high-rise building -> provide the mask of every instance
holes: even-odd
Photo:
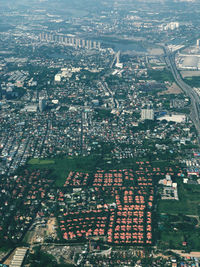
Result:
[[[93,48],[92,47],[92,41],[90,39],[89,44],[89,49]]]
[[[78,45],[78,39],[75,39],[75,46],[77,49]]]
[[[142,109],[141,112],[141,120],[154,120],[154,113],[153,109]]]
[[[82,40],[82,48],[85,48],[85,40]]]
[[[44,98],[40,98],[39,101],[39,108],[40,112],[43,112],[45,110],[46,104],[46,100]]]
[[[100,42],[98,42],[97,46],[100,51],[101,46]]]
[[[86,48],[89,49],[89,41],[87,39],[86,44]]]

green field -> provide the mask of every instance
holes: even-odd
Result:
[[[200,186],[198,185],[191,185],[179,183],[178,186],[178,191],[179,201],[171,200],[161,200],[158,206],[158,210],[160,213],[179,214],[177,213],[188,215],[200,215],[199,204],[200,204],[199,200],[200,190]]]
[[[192,217],[178,214],[180,215],[175,216],[171,215],[160,215],[159,224],[160,235],[160,239],[158,243],[160,248],[171,249],[180,249],[199,250],[200,248],[199,238],[200,236],[200,229],[198,225],[198,221],[197,218]],[[183,246],[183,242],[186,242],[186,246]]]
[[[173,76],[171,72],[167,70],[160,71],[156,70],[151,70],[149,71],[148,72],[148,73],[151,78],[151,79],[161,82],[169,81],[170,82],[174,82],[174,80]]]
[[[184,80],[186,83],[192,87],[200,87],[200,77],[198,76],[193,76],[195,77],[190,77],[184,78]]]
[[[200,239],[200,227],[197,219],[199,218],[200,212],[200,204],[199,200],[200,190],[200,185],[192,185],[184,184],[179,181],[178,184],[178,189],[179,201],[171,200],[160,200],[158,204],[158,212],[161,219],[159,219],[159,224],[160,236],[159,247],[162,248],[184,249],[193,250],[199,250],[200,248],[199,237]],[[183,248],[182,242],[187,242],[187,246]]]
[[[180,233],[178,233],[174,231],[173,231],[166,230],[161,233],[162,246],[168,248],[177,248],[181,249],[182,247],[182,243],[184,240],[183,235]]]
[[[161,247],[167,249],[187,249],[195,251],[198,251],[200,248],[199,240],[200,236],[200,232],[199,229],[197,229],[193,228],[192,231],[187,231],[179,229],[177,230],[173,230],[178,228],[175,227],[173,228],[168,227],[170,228],[166,228],[161,234],[161,240],[159,243],[159,247]],[[181,245],[184,243],[182,242],[187,242],[187,245],[185,246]]]

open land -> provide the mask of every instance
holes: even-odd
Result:
[[[181,71],[181,74],[183,78],[192,77],[198,76],[196,77],[200,76],[200,71]]]
[[[179,86],[174,82],[171,86],[167,86],[168,89],[167,90],[157,94],[161,95],[169,94],[173,94],[177,95],[182,93],[182,92]]]

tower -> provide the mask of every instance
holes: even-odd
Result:
[[[43,112],[45,110],[46,104],[46,100],[44,98],[40,98],[39,101],[39,108],[40,112]]]
[[[89,44],[89,49],[93,48],[92,47],[92,41],[90,39]]]
[[[85,40],[82,40],[82,48],[85,48]]]
[[[86,44],[86,48],[89,49],[89,41],[87,39]]]
[[[100,51],[101,47],[100,42],[99,41],[97,45],[97,46]]]

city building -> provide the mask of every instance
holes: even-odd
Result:
[[[54,78],[55,83],[56,82],[60,82],[61,80],[61,75],[60,74],[56,74]]]
[[[39,101],[39,108],[40,112],[43,112],[45,110],[46,104],[46,100],[44,98],[40,98]]]
[[[141,120],[154,120],[154,113],[153,109],[142,109],[141,112]]]
[[[30,105],[26,105],[24,109],[22,109],[22,111],[29,112],[37,112],[38,107],[36,106],[38,105],[34,105],[32,104]]]
[[[25,257],[28,250],[27,248],[17,248],[14,255],[10,265],[8,266],[15,267],[21,267],[23,263]]]

